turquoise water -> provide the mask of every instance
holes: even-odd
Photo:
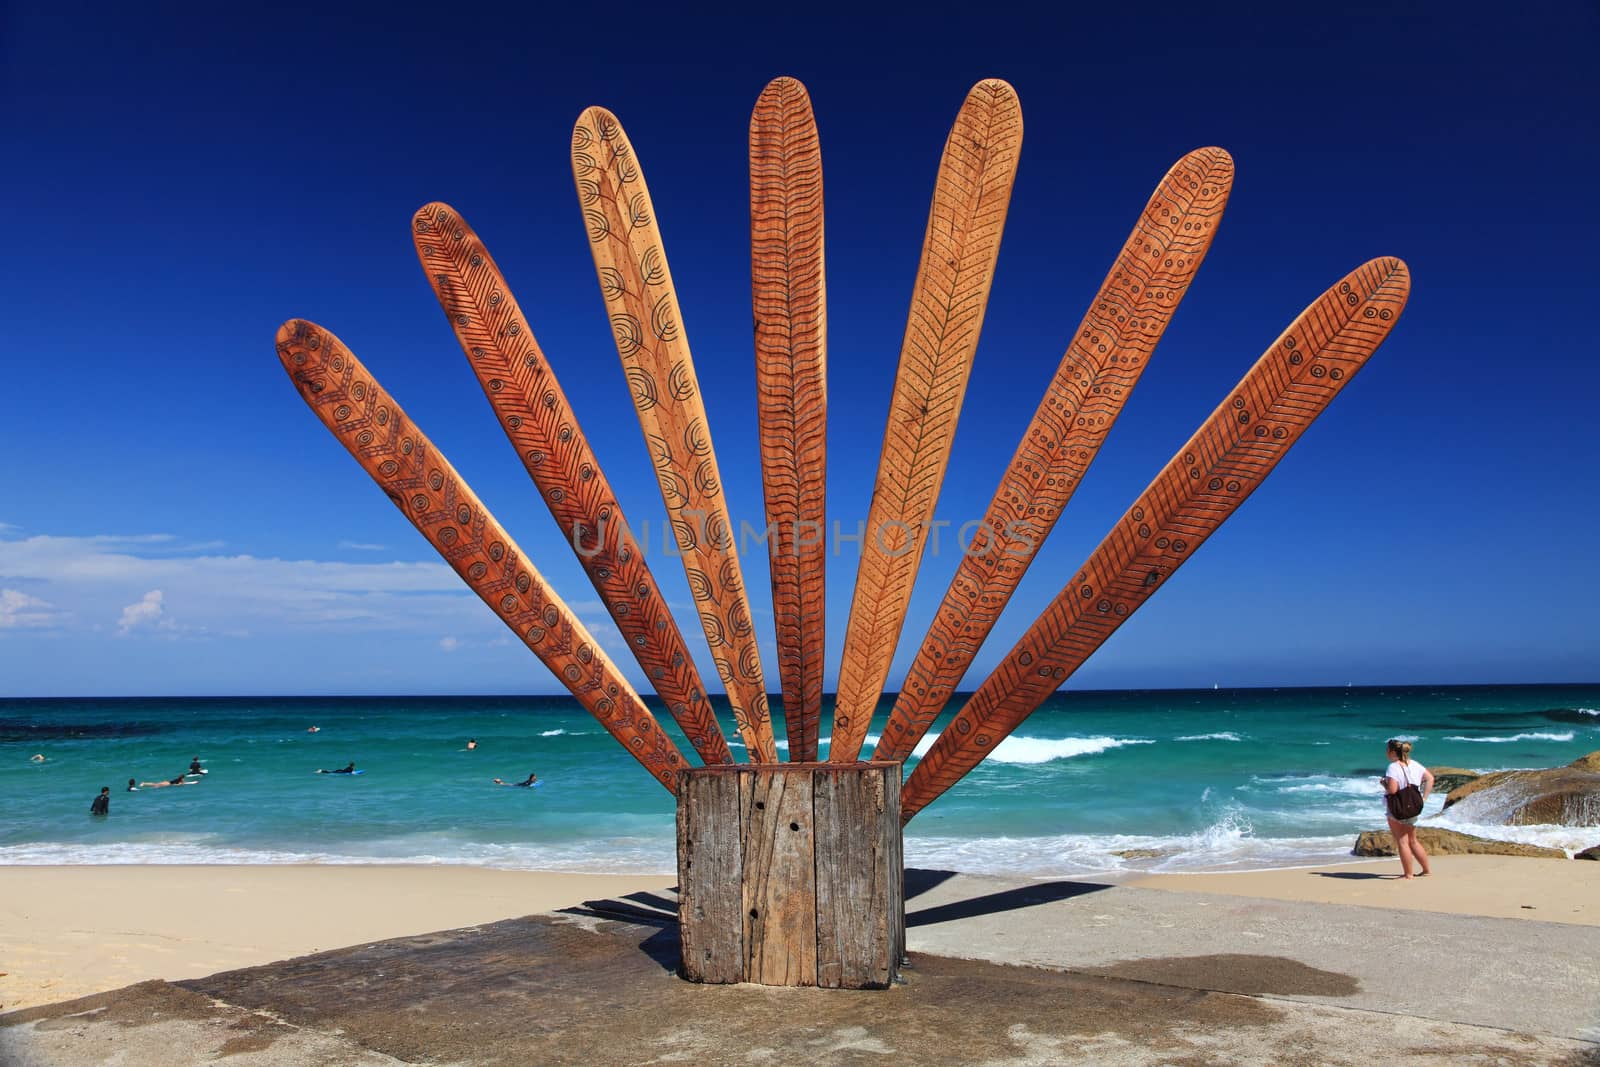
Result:
[[[580,707],[565,697],[463,698],[259,698],[0,701],[0,863],[213,862],[428,862],[552,870],[667,872],[674,870],[673,801]],[[1356,831],[1383,825],[1375,784],[1389,735],[1412,737],[1421,763],[1487,769],[1552,766],[1600,748],[1600,685],[1568,686],[1085,692],[1058,693],[960,785],[927,808],[907,829],[908,865],[1057,876],[1120,869],[1186,870],[1272,867],[1345,858]],[[1427,817],[1459,829],[1576,849],[1600,842],[1600,828],[1491,827],[1436,813],[1442,799],[1434,798]],[[171,778],[196,755],[209,771],[200,785],[125,793],[125,781]],[[90,819],[88,803],[103,784],[113,789],[110,818]],[[497,788],[490,779],[521,780],[531,769],[546,783],[539,789]],[[366,773],[351,778],[314,773],[352,761]],[[1154,849],[1159,856],[1128,859],[1115,852]],[[725,732],[737,736],[723,706]]]

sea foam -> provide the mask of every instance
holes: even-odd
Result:
[[[1571,730],[1559,733],[1549,732],[1536,732],[1520,733],[1510,736],[1498,736],[1476,737],[1460,735],[1447,736],[1443,740],[1460,742],[1483,743],[1510,743],[1533,740],[1539,740],[1564,742],[1573,740],[1574,734]]]
[[[1154,744],[1155,740],[1104,736],[1083,738],[1076,737],[1054,739],[1014,735],[1002,739],[986,757],[987,761],[1002,764],[1025,765],[1042,764],[1056,760],[1096,754],[1125,746]],[[919,758],[929,751],[940,735],[934,732],[924,736],[914,748],[912,755]],[[879,740],[879,735],[868,735],[866,741],[875,746]]]

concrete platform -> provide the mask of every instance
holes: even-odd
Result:
[[[905,985],[878,992],[695,986],[676,977],[677,939],[668,895],[642,894],[547,915],[358,946],[180,983],[148,982],[106,994],[0,1016],[0,1062],[9,1067],[85,1065],[283,1064],[604,1064],[697,1063],[1246,1064],[1399,1062],[1600,1065],[1600,1045],[1571,1037],[1595,975],[1573,977],[1562,961],[1541,972],[1537,955],[1576,929],[1537,922],[1512,924],[1535,942],[1513,984],[1502,967],[1481,971],[1472,945],[1482,920],[1459,920],[1418,963],[1412,1011],[1384,1001],[1393,992],[1367,939],[1385,927],[1382,917],[1254,912],[1265,902],[1207,896],[1205,908],[1181,894],[1077,883],[1012,883],[914,872],[907,888],[911,961]],[[1531,1025],[1505,1028],[1464,1017],[1479,1009],[1456,998],[1440,1009],[1423,993],[1453,985],[1481,989],[1481,1003],[1526,1004]]]

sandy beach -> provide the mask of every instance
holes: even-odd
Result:
[[[184,979],[382,939],[475,925],[673,885],[673,876],[619,876],[510,871],[460,866],[208,866],[0,866],[0,961],[0,1012],[68,999],[151,979]]]
[[[0,868],[0,956],[7,972],[0,980],[0,1012],[107,991],[148,979],[183,980],[361,943],[480,924],[640,893],[658,893],[674,885],[674,876],[598,875],[511,871],[460,866],[148,866],[19,866]],[[1433,878],[1405,882],[1394,877],[1399,865],[1390,861],[1243,873],[1156,875],[1118,879],[1125,886],[1147,889],[1600,926],[1600,864],[1485,856],[1438,857]]]

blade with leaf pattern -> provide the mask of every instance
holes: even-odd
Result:
[[[1211,244],[1233,183],[1233,161],[1221,148],[1202,148],[1190,153],[1173,166],[1159,184],[1077,330],[992,499],[975,538],[967,548],[904,681],[872,758],[904,761],[948,701],[1091,464],[1142,373]]]
[[[1007,82],[992,78],[978,83],[969,93],[950,132],[941,159],[902,349],[847,627],[835,701],[830,762],[856,760],[892,664],[944,475],[986,308],[1020,152],[1023,125],[1018,96]]]

